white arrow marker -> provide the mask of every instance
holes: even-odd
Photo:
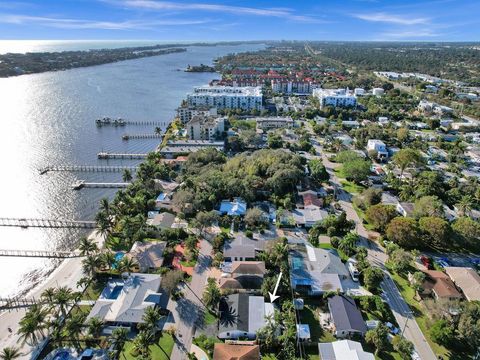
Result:
[[[269,292],[270,300],[271,303],[273,303],[276,299],[280,297],[276,295],[279,285],[282,276],[282,272],[280,272],[280,274],[278,278],[274,289],[273,294]]]

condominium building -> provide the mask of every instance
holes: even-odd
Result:
[[[255,118],[255,120],[257,124],[257,128],[259,129],[266,130],[282,128],[289,128],[293,126],[294,122],[292,118],[290,117],[257,117],[259,118]]]
[[[326,106],[341,107],[355,107],[357,103],[357,100],[355,96],[351,94],[351,92],[346,89],[323,89],[319,88],[313,90],[313,95],[317,97],[320,103],[320,107],[322,108]]]
[[[254,110],[262,110],[262,104],[263,96],[261,87],[237,87],[215,86],[202,86],[200,87],[196,87],[193,92],[187,95],[187,102],[189,106],[198,107],[206,107],[210,108],[215,107],[219,109],[231,109]]]
[[[175,111],[177,112],[177,116],[183,124],[185,124],[189,122],[195,116],[216,116],[217,114],[217,109],[215,108],[209,108],[211,109],[205,108],[203,109],[190,106],[181,106]]]
[[[307,81],[295,81],[275,80],[271,81],[272,92],[277,93],[292,94],[310,94],[315,86],[311,82]]]
[[[220,138],[222,134],[225,130],[225,118],[223,117],[196,115],[186,124],[187,137],[191,140],[214,140]]]

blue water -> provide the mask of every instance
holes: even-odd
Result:
[[[137,161],[121,160],[99,161],[96,154],[100,151],[142,153],[155,149],[159,140],[151,139],[123,141],[121,137],[126,133],[153,133],[153,126],[97,127],[93,121],[101,116],[120,117],[130,120],[170,122],[175,113],[175,109],[194,86],[203,85],[220,75],[212,73],[188,73],[178,70],[183,69],[189,64],[211,64],[214,58],[231,53],[259,49],[264,45],[238,45],[232,46],[187,47],[187,52],[132,60],[91,67],[0,79],[0,134],[4,135],[0,144],[2,175],[0,179],[0,217],[25,217],[93,219],[100,199],[114,196],[114,189],[86,189],[73,192],[71,184],[80,179],[95,182],[121,182],[121,173],[76,173],[62,172],[39,175],[38,168],[48,165],[132,165]],[[78,238],[86,232],[80,230],[0,228],[1,249],[55,250],[75,248]],[[0,278],[0,298],[24,291],[43,279],[58,263],[43,259],[3,258],[0,262],[0,272],[10,274]],[[54,46],[56,51],[78,47],[79,43],[40,42],[31,44],[12,42],[1,42],[1,51],[16,51],[15,46],[23,46],[30,52],[35,44],[42,51],[49,50],[48,46]],[[107,44],[80,42],[81,48],[107,47]]]
[[[65,351],[61,351],[57,353],[53,359],[54,360],[68,360],[70,356],[69,352]]]
[[[294,256],[292,258],[292,266],[294,270],[299,270],[303,268],[303,259],[302,257]]]
[[[117,252],[114,257],[115,261],[113,265],[112,263],[112,269],[116,269],[118,264],[125,255],[123,252]]]
[[[108,299],[117,299],[121,292],[123,288],[123,285],[119,285],[115,286],[108,297]]]

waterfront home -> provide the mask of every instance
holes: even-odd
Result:
[[[480,276],[473,268],[465,267],[445,267],[445,271],[451,279],[462,292],[465,297],[468,301],[480,301]]]
[[[308,243],[305,244],[298,244],[293,247],[289,255],[289,260],[291,271],[291,280],[292,288],[299,292],[304,292],[312,296],[316,296],[331,291],[338,291],[343,292],[342,281],[349,277],[349,273],[346,267],[341,261],[337,254],[332,251],[314,247]]]
[[[178,155],[193,153],[203,149],[209,148],[213,148],[219,151],[224,151],[224,141],[195,140],[169,140],[165,146],[160,149],[159,153],[167,158],[172,158]]]
[[[163,213],[156,214],[152,219],[148,219],[147,222],[148,225],[154,226],[160,229],[170,229],[174,223],[175,221],[175,215],[172,214],[167,212],[161,212]]]
[[[320,358],[322,360],[375,360],[374,354],[364,351],[361,343],[356,341],[348,340],[338,340],[338,341],[327,343],[319,343],[318,346]]]
[[[98,318],[104,322],[106,326],[117,327],[128,327],[135,331],[138,324],[143,323],[143,316],[147,308],[159,306],[161,296],[160,289],[161,278],[160,275],[152,274],[135,273],[129,275],[124,279],[110,279],[87,317],[87,320],[94,317]]]
[[[236,342],[232,344],[224,343],[215,343],[214,347],[213,360],[260,360],[260,349],[259,345],[253,344],[250,342],[245,342]]]
[[[222,267],[223,273],[219,283],[219,289],[251,289],[249,290],[260,289],[261,285],[262,285],[264,276],[266,272],[264,261],[233,261],[231,265]]]
[[[163,253],[167,242],[161,241],[142,242],[136,241],[133,245],[131,249],[125,256],[135,261],[138,265],[140,272],[150,272],[160,268],[163,263]]]
[[[244,339],[255,340],[257,331],[266,325],[266,320],[268,316],[273,316],[274,311],[273,304],[269,303],[265,303],[263,296],[255,296],[243,293],[223,297],[220,302],[219,307],[220,318],[219,321],[218,337],[221,339]]]
[[[357,307],[354,300],[348,296],[340,295],[336,295],[328,299],[328,306],[335,329],[333,334],[338,338],[344,338],[356,335],[364,336],[367,331],[367,328],[360,311]]]

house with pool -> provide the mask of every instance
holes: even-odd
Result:
[[[106,327],[127,327],[136,330],[137,325],[143,322],[143,316],[146,309],[150,307],[155,307],[159,306],[161,298],[160,288],[161,280],[160,275],[152,274],[133,273],[123,278],[109,280],[106,286],[96,302],[86,320],[96,317],[104,321]]]

